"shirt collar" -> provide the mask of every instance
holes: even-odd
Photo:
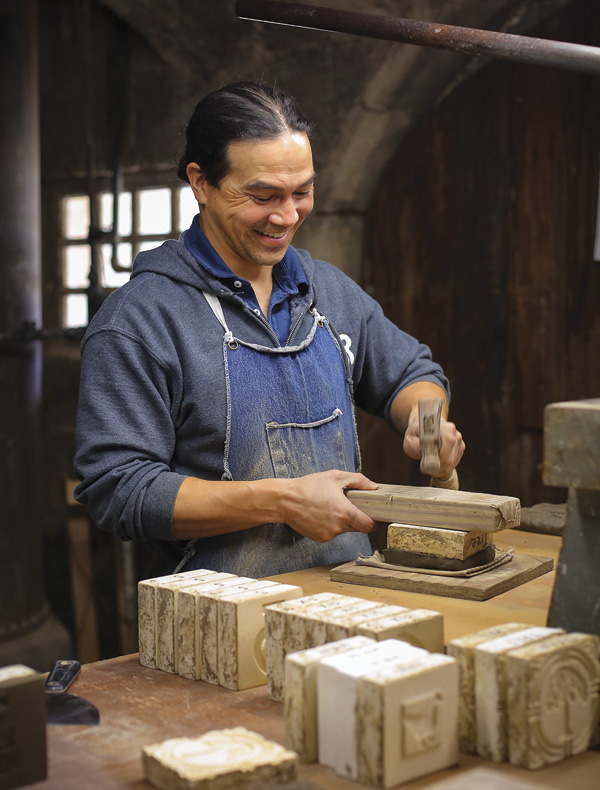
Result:
[[[184,239],[186,247],[201,265],[213,276],[224,281],[242,280],[228,266],[210,243],[200,227],[199,214],[194,217],[190,227],[186,233]],[[281,261],[273,267],[274,280],[281,290],[292,295],[300,291],[305,292],[308,286],[308,282],[295,250],[290,246]]]

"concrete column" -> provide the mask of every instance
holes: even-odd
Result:
[[[0,602],[0,665],[19,661],[44,670],[59,652],[69,652],[70,641],[65,630],[51,614],[45,598],[42,550],[43,539],[37,494],[41,477],[39,444],[42,364],[41,342],[0,343]],[[1,123],[0,160],[0,334],[11,334],[19,330],[26,321],[41,326],[40,184],[37,52],[37,0],[0,0],[0,115]]]

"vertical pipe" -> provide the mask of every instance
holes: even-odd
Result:
[[[35,341],[0,346],[0,534],[2,538],[0,560],[0,664],[15,660],[35,666],[46,661],[45,652],[52,649],[52,620],[45,598],[42,549],[43,538],[37,493],[41,471],[39,467],[42,363],[41,342]],[[41,326],[40,184],[37,39],[37,0],[0,0],[0,117],[2,121],[0,154],[0,332],[14,333],[26,322]],[[64,631],[58,638],[64,644]]]

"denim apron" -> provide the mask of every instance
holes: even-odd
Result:
[[[312,308],[313,324],[305,340],[299,345],[273,348],[246,342],[228,329],[220,302],[213,294],[203,293],[223,329],[223,354],[227,393],[227,426],[222,480],[254,480],[268,478],[292,478],[333,469],[358,471],[360,459],[351,391],[352,383],[340,345],[326,318]],[[344,533],[323,544],[302,536],[286,524],[271,523],[236,532],[196,540],[189,544],[180,567],[186,570],[204,568],[253,577],[263,577],[321,565],[353,560],[361,553],[371,553],[368,536],[358,532]]]

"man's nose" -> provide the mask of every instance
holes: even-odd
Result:
[[[281,201],[271,214],[269,218],[274,223],[288,227],[295,225],[299,219],[299,215],[293,200],[291,197],[290,199]]]

